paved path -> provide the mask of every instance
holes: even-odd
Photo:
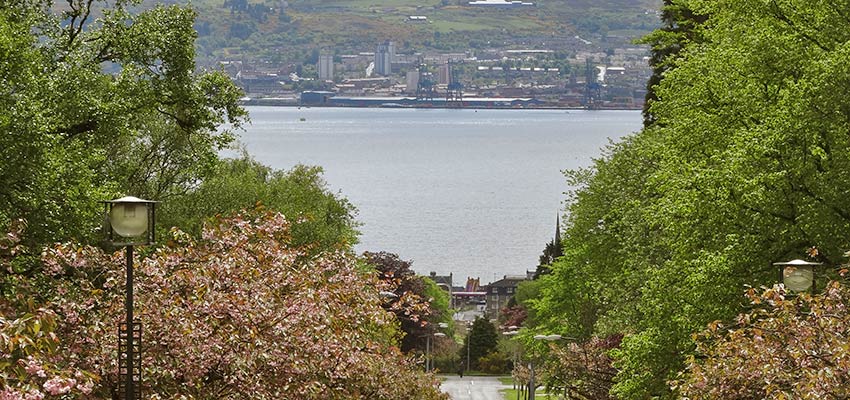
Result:
[[[504,385],[495,377],[466,376],[460,379],[457,375],[440,376],[445,379],[441,385],[442,391],[449,394],[452,400],[502,400],[503,398],[498,390],[512,387]]]

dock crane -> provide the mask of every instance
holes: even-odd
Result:
[[[450,60],[447,62],[448,74],[448,81],[446,97],[446,105],[449,107],[463,107],[463,84],[459,82],[454,73],[454,62]]]
[[[584,107],[588,109],[595,109],[599,108],[599,103],[601,95],[601,86],[596,75],[598,74],[597,69],[591,58],[587,58],[586,62],[585,77]]]
[[[418,70],[419,76],[416,93],[416,97],[417,101],[433,101],[436,83],[433,79],[433,75],[427,71],[427,64],[420,64]]]

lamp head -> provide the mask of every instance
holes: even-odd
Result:
[[[126,196],[115,200],[105,201],[106,231],[106,239],[114,245],[146,245],[155,243],[155,202],[130,196]]]
[[[790,290],[796,292],[802,292],[807,290],[812,287],[814,280],[814,267],[821,265],[823,263],[808,262],[800,259],[796,259],[791,261],[774,263],[774,265],[782,267],[783,284]]]

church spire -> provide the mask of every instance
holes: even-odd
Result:
[[[555,234],[554,239],[555,244],[560,245],[561,241],[560,234],[560,226],[559,228],[560,216],[556,214],[556,230]]]
[[[555,258],[563,256],[563,248],[560,233],[560,216],[559,213],[556,217],[556,230],[554,240],[553,242],[555,246]]]

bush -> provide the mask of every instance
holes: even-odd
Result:
[[[512,363],[507,355],[499,351],[495,351],[487,354],[479,359],[479,371],[490,374],[508,374],[512,369]]]
[[[457,354],[451,353],[439,355],[434,355],[433,360],[434,364],[434,368],[440,372],[447,373],[453,373],[458,371],[461,365],[461,360]]]

